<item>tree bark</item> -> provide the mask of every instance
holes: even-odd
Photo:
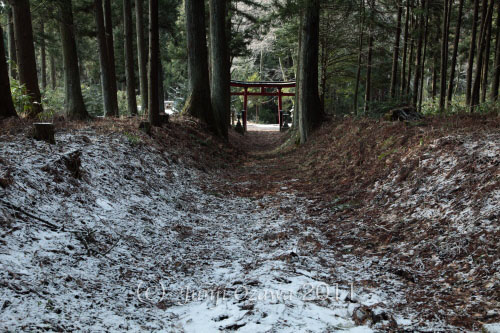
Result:
[[[453,49],[453,53],[451,63],[450,77],[447,94],[447,98],[445,107],[447,108],[452,99],[453,93],[454,82],[456,69],[457,60],[460,37],[460,33],[462,21],[463,11],[464,0],[459,0],[459,8],[456,27],[455,32],[455,36]]]
[[[218,132],[221,133],[222,137],[227,138],[228,134],[228,127],[230,115],[230,74],[229,53],[226,32],[226,21],[227,13],[226,0],[210,0],[210,51],[211,73],[211,104],[218,123]]]
[[[159,111],[160,115],[164,114],[165,113],[164,92],[164,84],[163,86],[164,78],[164,73],[161,56],[161,50],[159,50],[158,59],[158,68],[159,66],[158,75],[158,93]],[[161,116],[160,119],[161,121]]]
[[[358,113],[358,94],[360,82],[361,75],[362,55],[363,46],[364,22],[364,0],[360,0],[360,11],[359,34],[359,44],[358,53],[357,68],[355,88],[354,97],[354,114],[357,115]]]
[[[150,62],[149,71],[149,105],[148,109],[149,115],[149,121],[152,126],[160,126],[159,109],[159,95],[158,82],[159,74],[158,76],[159,64],[159,38],[158,15],[158,0],[149,0],[149,64]]]
[[[319,50],[319,15],[320,7],[319,0],[307,0],[301,29],[301,46],[299,52],[299,58],[301,59],[300,76],[301,81],[299,95],[300,114],[299,117],[299,130],[301,143],[306,142],[310,131],[320,124],[322,117],[318,88],[318,72]]]
[[[90,117],[86,110],[83,99],[81,89],[80,74],[79,70],[77,50],[74,32],[74,27],[72,9],[72,4],[71,0],[59,0],[60,18],[60,31],[62,44],[64,69],[65,89],[65,110],[69,119],[74,120],[82,120],[90,118]]]
[[[20,83],[25,85],[27,92],[31,97],[33,105],[31,109],[28,113],[28,118],[33,118],[43,110],[41,103],[41,96],[38,82],[35,52],[33,38],[32,24],[29,0],[10,0],[13,10],[15,38],[16,42],[17,65]]]
[[[106,35],[104,23],[103,7],[102,0],[95,0],[94,5],[97,35],[97,39],[99,51],[100,72],[101,83],[103,98],[104,115],[106,116],[113,115],[114,113],[112,101],[112,89],[110,85],[111,77],[110,72],[110,68],[107,45],[106,42]]]
[[[206,123],[213,132],[218,133],[218,124],[211,106],[208,61],[205,27],[205,10],[203,1],[195,0],[185,0],[185,4],[187,35],[188,57],[189,81],[190,93],[183,112],[200,119]]]
[[[413,90],[412,102],[413,106],[417,106],[421,74],[422,52],[424,33],[423,31],[425,23],[424,14],[422,11],[419,15],[418,32],[418,36],[416,56],[415,69],[415,73],[413,86],[414,92]],[[424,0],[422,0],[421,7],[423,12],[424,8]],[[427,2],[431,0],[425,0]]]
[[[51,54],[50,57],[50,61],[51,79],[51,84],[52,90],[55,90],[57,86],[57,72],[56,67],[55,58],[53,54]]]
[[[493,82],[491,90],[490,95],[491,100],[496,101],[498,97],[500,82],[500,3],[498,3],[497,10],[496,31],[497,29],[496,38],[496,44],[495,65],[493,78]]]
[[[117,116],[119,115],[117,95],[117,87],[116,76],[115,61],[114,46],[113,33],[112,16],[111,5],[110,0],[104,0],[104,15],[106,38],[106,44],[108,57],[110,78],[110,84],[109,84],[111,92],[110,91],[112,109],[112,113],[105,115],[108,116]]]
[[[475,106],[479,105],[480,99],[480,92],[481,76],[483,68],[483,64],[485,48],[486,44],[486,35],[487,25],[492,16],[494,1],[495,0],[491,0],[488,6],[488,0],[483,0],[482,4],[483,6],[481,22],[480,36],[478,44],[478,53],[476,63],[476,69],[474,77],[474,82],[472,91],[471,102],[470,106],[472,111]]]
[[[365,91],[365,102],[364,109],[365,115],[369,111],[371,99],[371,89],[372,91],[371,82],[372,63],[373,47],[373,43],[374,39],[373,34],[373,27],[374,23],[373,22],[374,19],[373,14],[375,1],[372,0],[370,7],[370,17],[368,43],[367,66],[366,78]]]
[[[136,93],[135,84],[134,61],[133,38],[133,26],[131,5],[130,0],[123,0],[123,12],[124,24],[125,58],[125,69],[127,89],[127,94],[128,110],[131,115],[137,115],[137,108]]]
[[[9,68],[9,72],[11,77],[13,78],[17,78],[17,68],[16,70],[17,62],[17,58],[16,47],[14,27],[14,22],[12,9],[10,6],[8,9],[8,41],[9,61],[10,59]]]
[[[441,48],[441,58],[440,81],[440,91],[439,108],[442,113],[445,107],[446,93],[446,82],[448,63],[448,49],[449,25],[448,23],[450,19],[449,17],[450,11],[449,9],[452,5],[451,0],[444,0],[444,6],[443,13],[444,17],[442,29]]]
[[[418,109],[420,113],[422,106],[423,95],[424,79],[425,66],[427,50],[428,34],[429,12],[429,2],[431,1],[426,1],[425,10],[425,23],[424,40],[423,53],[421,66],[420,71],[420,77],[421,75],[420,82],[419,96],[418,103]]]
[[[11,94],[10,85],[7,62],[5,56],[5,47],[4,43],[2,26],[0,23],[0,120],[9,117],[17,116],[13,103]]]
[[[400,95],[404,95],[406,90],[406,76],[405,78],[406,70],[407,58],[409,29],[410,7],[410,0],[406,0],[406,6],[405,25],[404,34],[403,51],[403,55],[401,73],[401,84]]]
[[[411,86],[412,72],[412,67],[414,59],[415,40],[414,40],[413,36],[409,38],[411,38],[408,65],[407,81],[406,86],[406,95],[409,100],[410,97]],[[415,20],[413,16],[412,15],[411,22],[412,30],[415,31]]]
[[[148,90],[147,67],[147,53],[144,32],[143,0],[135,0],[136,26],[138,57],[139,78],[141,98],[141,109],[144,115],[146,114],[148,106]]]
[[[472,80],[473,70],[474,58],[476,50],[475,51],[476,45],[477,26],[479,7],[479,0],[474,0],[474,8],[472,28],[468,62],[467,74],[466,83],[466,104],[469,105],[471,104]]]
[[[42,20],[40,24],[41,42],[40,40],[41,55],[40,53],[41,59],[41,73],[42,89],[45,90],[47,86],[47,69],[46,52],[45,31],[45,26],[43,20]]]
[[[481,101],[483,104],[486,100],[486,95],[488,83],[489,60],[490,58],[491,39],[492,29],[492,13],[488,20],[486,30],[486,43],[483,64],[483,70],[481,86]]]
[[[393,58],[391,76],[390,95],[391,99],[395,97],[397,82],[398,67],[399,57],[399,49],[401,30],[402,5],[401,0],[397,1],[398,10],[397,19],[396,34],[394,43]]]

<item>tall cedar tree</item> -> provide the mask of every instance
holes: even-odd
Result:
[[[8,12],[8,41],[9,61],[10,59],[9,68],[10,77],[17,78],[17,72],[16,68],[17,64],[17,59],[15,39],[14,24],[12,8],[9,5]]]
[[[40,32],[41,36],[40,45],[41,69],[41,81],[42,89],[45,90],[47,86],[47,70],[46,51],[45,30],[45,25],[43,19],[40,23]]]
[[[82,120],[90,118],[90,117],[86,110],[83,99],[81,89],[80,75],[78,63],[77,47],[76,46],[72,9],[72,0],[59,0],[60,20],[60,30],[63,52],[65,93],[65,110],[69,119],[74,120]]]
[[[195,0],[185,0],[186,25],[187,37],[189,83],[190,92],[183,112],[200,119],[206,123],[213,132],[218,133],[218,124],[211,106],[211,99],[209,80],[207,49],[205,27],[205,7],[203,1]]]
[[[100,73],[103,97],[104,115],[113,115],[115,114],[113,109],[111,79],[112,81],[110,70],[109,56],[107,47],[105,27],[104,23],[103,6],[102,0],[95,0],[94,3],[95,18],[97,31],[97,39],[99,51]]]
[[[33,104],[32,108],[28,113],[28,118],[33,118],[43,110],[41,103],[41,94],[39,89],[35,53],[33,38],[32,24],[29,0],[10,0],[13,10],[14,28],[16,44],[17,65],[20,83],[25,85],[27,92],[31,97]]]
[[[481,103],[484,103],[486,100],[486,95],[488,84],[489,59],[490,59],[491,38],[492,32],[492,19],[493,3],[491,3],[492,9],[488,19],[486,31],[486,43],[483,62],[483,66],[481,88]]]
[[[319,36],[319,17],[320,7],[319,0],[307,0],[305,4],[304,12],[301,29],[301,42],[299,47],[300,69],[300,83],[298,91],[299,123],[300,143],[305,143],[311,130],[320,124],[322,117],[318,87]]]
[[[446,83],[448,64],[448,49],[449,25],[448,23],[450,19],[449,14],[449,9],[452,5],[452,0],[445,0],[444,3],[443,12],[444,20],[443,18],[441,45],[441,51],[440,88],[440,92],[439,107],[442,112],[445,106],[446,94]]]
[[[372,90],[371,86],[372,80],[371,81],[372,65],[373,50],[374,34],[374,19],[375,1],[373,0],[371,1],[370,10],[369,35],[368,44],[367,67],[366,75],[365,94],[365,114],[369,111],[371,99],[371,90]]]
[[[159,37],[158,14],[158,0],[149,0],[149,64],[149,106],[148,110],[149,114],[149,121],[152,126],[160,126],[159,111],[159,86],[158,81],[159,77],[158,73],[159,69]]]
[[[458,15],[457,20],[455,32],[455,36],[453,48],[453,53],[451,61],[450,76],[447,93],[446,108],[448,106],[452,99],[453,94],[453,90],[455,77],[457,60],[459,43],[463,12],[464,0],[460,0],[459,3]]]
[[[137,115],[137,107],[135,87],[134,60],[133,37],[133,29],[132,12],[130,0],[123,0],[123,11],[124,25],[125,57],[126,89],[127,93],[128,111],[130,115]]]
[[[10,87],[9,76],[8,71],[8,67],[5,55],[5,49],[3,35],[2,25],[0,23],[0,119],[3,119],[9,117],[17,116],[13,103],[12,98]]]
[[[476,44],[477,26],[479,7],[479,0],[473,0],[474,4],[473,18],[472,27],[471,38],[469,52],[467,72],[466,85],[466,105],[470,105],[471,101],[472,83],[473,68],[475,52],[476,52]]]
[[[112,113],[105,115],[108,116],[117,116],[119,115],[117,95],[116,71],[115,66],[114,44],[113,33],[112,15],[111,4],[110,0],[104,0],[104,18],[105,22],[106,42],[106,46],[108,50],[108,54],[109,68],[110,77],[109,84],[111,92],[110,92],[112,108]]]
[[[211,76],[211,103],[213,111],[216,113],[216,118],[218,122],[218,128],[223,137],[227,138],[230,119],[230,71],[229,56],[226,32],[226,21],[227,13],[226,0],[210,0],[210,46]]]
[[[138,57],[139,79],[141,98],[141,107],[143,114],[148,108],[148,90],[147,67],[147,53],[144,32],[144,21],[143,4],[143,0],[135,0],[136,26],[137,41]]]
[[[421,72],[422,56],[422,52],[424,36],[425,16],[424,11],[425,3],[431,0],[421,0],[421,10],[418,15],[418,19],[419,21],[417,29],[418,36],[416,53],[415,72],[413,86],[414,92],[413,90],[412,102],[413,106],[417,106],[419,88],[420,86]]]
[[[496,101],[498,98],[499,89],[500,81],[500,1],[497,5],[497,14],[496,27],[497,31],[496,36],[496,46],[495,65],[493,77],[493,82],[490,95],[491,100]]]
[[[358,50],[357,69],[355,86],[354,97],[354,104],[353,106],[354,110],[354,114],[358,114],[358,98],[359,88],[361,76],[362,54],[363,50],[364,24],[364,0],[360,0],[360,7],[359,30],[359,39]]]
[[[394,43],[393,56],[392,69],[391,73],[390,94],[391,98],[395,97],[397,81],[398,68],[399,54],[399,48],[401,31],[401,27],[402,9],[403,9],[401,1],[402,0],[398,0],[397,3],[398,10],[397,19],[395,39]]]
[[[406,4],[405,27],[404,31],[403,50],[403,56],[401,70],[401,80],[400,95],[404,95],[406,92],[406,76],[405,78],[406,72],[407,57],[408,45],[409,31],[410,7],[410,0],[406,0]]]
[[[51,54],[50,59],[51,77],[51,84],[52,90],[55,90],[57,86],[57,73],[55,57],[53,54]]]

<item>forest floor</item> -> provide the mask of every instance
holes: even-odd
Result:
[[[14,120],[2,127],[0,141],[0,331],[72,331],[162,330],[169,332],[210,332],[214,331],[268,332],[475,331],[500,324],[500,221],[500,122],[498,118],[458,118],[430,119],[420,125],[370,120],[331,120],[319,129],[305,146],[295,146],[287,133],[271,131],[248,131],[244,136],[231,132],[229,145],[207,134],[193,119],[175,119],[149,136],[137,130],[137,120],[58,123],[55,146],[29,139],[29,123]]]

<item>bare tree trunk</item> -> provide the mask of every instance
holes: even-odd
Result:
[[[410,98],[411,85],[412,73],[412,66],[414,59],[414,51],[415,47],[414,43],[415,43],[413,36],[409,38],[411,38],[410,47],[410,51],[408,65],[408,73],[406,87],[406,94],[407,98]],[[413,16],[412,15],[411,22],[412,29],[414,32],[415,28],[415,20]]]
[[[119,116],[117,93],[116,70],[115,67],[114,42],[113,37],[112,12],[110,0],[104,0],[104,18],[105,22],[106,42],[109,66],[110,81],[109,86],[111,91],[110,92],[112,109],[112,113],[105,115],[108,116]]]
[[[438,73],[437,66],[438,62],[437,55],[435,54],[433,59],[433,63],[432,82],[432,90],[431,95],[434,102],[437,92],[437,77]]]
[[[367,63],[366,82],[365,87],[365,103],[364,107],[365,115],[369,111],[371,99],[371,89],[372,91],[371,82],[372,63],[373,49],[373,32],[374,26],[373,22],[374,18],[373,15],[375,0],[372,0],[370,17],[369,32],[368,48]]]
[[[149,80],[149,98],[148,96],[149,105],[148,109],[149,115],[149,121],[152,126],[160,126],[159,109],[159,95],[158,82],[159,74],[158,76],[159,64],[159,37],[158,14],[158,0],[149,0],[149,63],[150,63],[148,76]]]
[[[158,68],[159,66],[158,75],[158,89],[159,107],[159,111],[160,115],[165,113],[164,92],[164,88],[163,84],[164,78],[164,74],[161,56],[161,50],[159,50],[158,59]]]
[[[106,35],[104,23],[103,7],[102,0],[94,0],[95,12],[95,16],[97,31],[97,38],[99,50],[99,55],[101,76],[101,84],[103,96],[103,100],[104,114],[106,116],[114,115],[112,100],[112,90],[110,86],[111,77],[110,72],[110,68],[107,45],[106,42]]]
[[[478,44],[478,53],[476,65],[476,69],[473,87],[470,107],[472,111],[474,106],[479,105],[480,99],[480,91],[481,77],[483,66],[484,55],[486,43],[486,37],[487,23],[491,20],[494,2],[494,0],[490,1],[488,6],[488,0],[483,0],[483,6],[482,11],[480,36]]]
[[[138,55],[139,75],[141,98],[141,108],[144,115],[147,111],[148,105],[148,91],[147,68],[147,53],[144,32],[143,0],[135,0],[136,25],[137,43]]]
[[[448,63],[448,45],[449,31],[450,9],[452,6],[452,0],[445,0],[443,12],[444,16],[443,24],[442,28],[441,49],[441,53],[440,88],[440,92],[439,107],[441,112],[445,111],[444,110],[446,97],[446,82]]]
[[[481,101],[483,104],[486,100],[486,95],[488,84],[488,74],[489,68],[490,52],[491,44],[492,24],[492,20],[493,22],[491,15],[490,16],[487,23],[486,32],[486,42],[484,58],[483,63],[483,70],[481,86],[482,91],[481,92]]]
[[[137,107],[135,83],[134,61],[133,38],[133,26],[131,5],[130,0],[123,0],[123,12],[124,24],[125,58],[125,67],[127,90],[127,94],[128,110],[131,115],[137,115]]]
[[[40,40],[41,54],[41,73],[42,89],[45,90],[47,86],[47,69],[46,52],[45,31],[45,29],[43,19],[40,24],[41,42]]]
[[[56,67],[55,58],[53,54],[51,54],[50,57],[50,62],[51,78],[51,82],[52,90],[55,90],[57,86],[57,72]]]
[[[364,0],[360,0],[360,11],[359,34],[359,42],[358,55],[357,68],[355,88],[354,97],[354,114],[357,115],[358,113],[358,94],[360,82],[361,75],[362,55],[363,46],[364,22]]]
[[[3,35],[2,25],[0,23],[0,120],[9,117],[17,116],[13,103],[11,93],[7,62],[5,56],[5,49]]]
[[[81,90],[80,75],[79,71],[77,50],[74,33],[74,29],[72,9],[72,4],[71,0],[60,0],[59,4],[60,10],[60,29],[63,53],[65,85],[65,107],[68,118],[74,120],[81,120],[90,118],[90,117],[86,110],[83,99]]]
[[[419,112],[421,111],[422,107],[424,80],[424,78],[425,67],[427,48],[428,34],[429,12],[429,2],[431,1],[426,1],[425,12],[425,22],[424,43],[422,61],[420,72],[421,79],[420,80],[420,87],[419,91],[418,108]]]
[[[395,97],[397,81],[398,64],[399,58],[399,45],[400,41],[401,29],[402,5],[401,0],[397,0],[398,11],[397,20],[396,33],[394,45],[393,56],[392,69],[391,76],[390,97],[393,98]]]
[[[185,0],[185,5],[187,34],[188,56],[189,79],[190,93],[183,112],[200,119],[206,123],[213,132],[218,133],[218,123],[211,106],[208,64],[208,59],[205,28],[205,9],[203,1],[195,0]]]
[[[415,69],[415,73],[413,86],[414,92],[413,90],[412,102],[413,106],[417,106],[421,74],[422,55],[422,51],[424,35],[423,31],[425,23],[424,13],[422,12],[419,15],[418,32],[418,36],[416,56]],[[422,0],[421,6],[423,12],[424,9],[424,1]],[[424,0],[429,2],[431,0]]]
[[[460,38],[460,33],[462,21],[463,11],[464,0],[459,0],[459,10],[457,19],[457,23],[455,31],[455,35],[453,53],[451,63],[450,79],[448,87],[446,104],[445,107],[448,108],[449,102],[451,102],[453,94],[454,81],[455,77],[458,50]]]
[[[17,78],[17,68],[16,70],[17,62],[17,58],[16,47],[14,27],[14,22],[12,9],[10,6],[8,9],[8,47],[10,64],[9,65],[9,72],[11,77],[13,78]]]
[[[16,44],[17,64],[20,83],[25,85],[28,93],[31,97],[31,101],[33,102],[33,106],[28,115],[29,118],[33,118],[43,110],[41,103],[41,96],[38,81],[34,47],[33,40],[33,36],[31,16],[29,0],[10,0],[13,10],[15,36]]]
[[[479,7],[479,0],[474,0],[474,8],[472,28],[468,62],[467,74],[466,85],[466,104],[470,106],[471,102],[472,82],[473,68],[476,44],[477,26]]]
[[[227,13],[226,0],[210,0],[210,46],[211,78],[211,104],[218,123],[218,130],[225,139],[228,135],[228,127],[230,115],[230,78],[229,55],[226,32],[226,21]]]
[[[498,3],[497,10],[496,31],[497,29],[496,38],[496,45],[495,64],[493,80],[492,88],[490,94],[491,100],[495,101],[498,99],[498,95],[500,82],[500,3]]]
[[[407,53],[408,47],[409,29],[410,7],[410,0],[406,0],[406,9],[405,22],[404,37],[403,52],[403,56],[401,72],[401,84],[400,95],[404,95],[406,90],[406,80],[405,73],[406,75]]]
[[[319,0],[307,0],[301,30],[302,37],[301,38],[302,43],[299,52],[299,56],[301,60],[300,77],[301,82],[299,96],[300,111],[299,126],[300,139],[301,143],[305,143],[311,130],[320,124],[322,117],[318,89],[318,72],[319,50],[319,15],[320,7]]]

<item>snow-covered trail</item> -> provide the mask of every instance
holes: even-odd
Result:
[[[149,330],[200,332],[231,330],[259,332],[274,331],[319,332],[338,329],[369,331],[367,327],[356,327],[350,317],[357,304],[349,301],[351,273],[344,269],[329,271],[318,261],[329,261],[328,254],[314,243],[308,244],[305,240],[319,237],[314,227],[304,227],[304,221],[312,221],[305,211],[305,199],[284,191],[277,196],[254,199],[220,195],[216,189],[201,191],[200,184],[206,188],[219,177],[191,169],[152,148],[135,144],[122,134],[96,134],[91,129],[58,133],[56,146],[27,139],[23,136],[2,143],[0,153],[2,167],[12,180],[12,184],[1,191],[0,290],[2,300],[0,330],[84,330],[88,331]],[[81,180],[72,176],[64,161],[74,151],[81,151]],[[60,230],[52,230],[26,213],[58,226]],[[365,302],[379,302],[373,295],[365,295]],[[331,261],[326,267],[336,267]]]

